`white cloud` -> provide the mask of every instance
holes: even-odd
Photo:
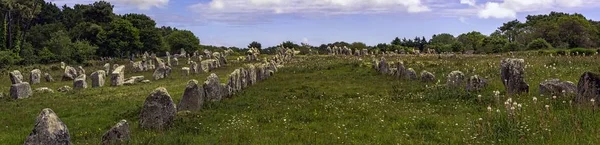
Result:
[[[476,0],[460,0],[461,5],[462,4],[466,4],[470,6],[475,6],[476,4]]]
[[[117,5],[125,7],[131,6],[137,8],[137,9],[146,10],[150,9],[154,7],[160,7],[158,8],[168,5],[169,1],[170,0],[105,0],[107,1],[114,5]],[[64,4],[71,6],[75,4],[90,4],[98,0],[51,0],[49,1],[55,3],[58,5],[66,5]]]
[[[188,7],[193,11],[208,19],[225,20],[233,20],[237,21],[247,19],[255,19],[266,15],[289,14],[312,15],[329,15],[352,14],[386,13],[399,12],[417,13],[430,11],[432,10],[421,1],[423,0],[213,0],[209,2],[196,4]]]
[[[543,10],[548,9],[563,8],[567,8],[578,7],[583,5],[583,0],[505,0],[502,2],[488,2],[480,9],[478,13],[479,17],[484,18],[516,18],[517,13],[522,12],[531,12]]]

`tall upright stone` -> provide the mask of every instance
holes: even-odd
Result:
[[[592,98],[593,99],[598,102],[600,98],[600,75],[596,73],[590,72],[586,72],[584,73],[583,73],[579,80],[577,87],[577,95],[574,100],[578,103],[583,103],[590,102]],[[596,106],[599,103],[595,103]]]
[[[383,57],[382,56],[379,62],[379,66],[378,64],[379,68],[378,69],[380,73],[385,74],[389,74],[389,68],[388,63],[387,63],[385,58]]]
[[[503,83],[505,87],[507,94],[518,94],[526,92],[529,92],[529,85],[525,82],[524,77],[525,79],[525,63],[523,59],[517,59],[507,58],[501,61],[501,80]]]
[[[417,79],[417,75],[415,70],[411,68],[409,68],[405,70],[404,73],[404,78],[407,79],[411,80],[415,80]]]
[[[120,65],[116,69],[115,68],[111,74],[111,86],[122,86],[124,82],[125,77],[124,73],[125,69],[125,67],[124,65]]]
[[[46,73],[44,73],[44,78],[46,81],[47,82],[54,82],[55,81],[51,75],[52,74]]]
[[[62,79],[64,81],[70,81],[75,79],[78,75],[77,70],[74,68],[70,66],[65,66],[65,67]]]
[[[30,74],[30,79],[29,83],[32,84],[39,84],[41,81],[41,74],[42,76],[41,70],[37,69],[35,69],[31,71]]]
[[[105,63],[103,67],[104,67],[104,71],[107,72],[111,72],[110,69],[111,68],[110,63]]]
[[[206,95],[207,100],[214,101],[220,101],[224,95],[222,94],[224,93],[219,79],[217,75],[213,73],[211,73],[207,78],[203,85],[204,90]]]
[[[60,119],[53,110],[48,108],[44,108],[40,113],[36,119],[34,128],[27,138],[25,140],[24,145],[71,145],[69,131],[67,127]]]
[[[23,76],[20,71],[16,70],[15,70],[11,72],[10,71],[9,76],[10,76],[11,84],[15,84],[22,83],[23,81]]]
[[[75,70],[77,70],[77,74],[78,76],[82,74],[86,74],[86,73],[85,69],[81,66],[77,66],[79,67]]]
[[[92,86],[94,88],[99,87],[103,87],[105,83],[106,73],[104,70],[99,70],[91,74]]]
[[[32,89],[29,83],[25,82],[20,82],[22,83],[13,84],[11,85],[10,90],[10,94],[11,98],[16,99],[22,99],[27,98],[33,95]]]
[[[159,87],[152,92],[146,99],[142,108],[139,119],[139,124],[140,128],[145,129],[167,130],[173,125],[176,113],[176,107],[171,97],[167,91],[164,87]]]
[[[195,111],[199,110],[201,109],[205,99],[205,92],[203,86],[199,85],[198,81],[196,80],[190,80],[187,85],[182,97],[181,101],[180,101],[177,109],[180,111],[184,110]]]
[[[84,74],[82,74],[76,78],[73,83],[73,88],[76,89],[83,89],[87,88],[86,75]]]

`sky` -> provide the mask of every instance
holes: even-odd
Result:
[[[114,12],[118,14],[137,13],[146,14],[155,20],[158,26],[171,26],[192,31],[200,40],[202,45],[233,46],[244,48],[253,41],[258,41],[265,47],[277,45],[284,41],[302,42],[317,46],[321,44],[339,41],[352,42],[363,42],[369,45],[375,45],[379,43],[389,43],[396,37],[414,38],[416,36],[430,38],[433,34],[446,33],[457,35],[472,31],[478,31],[489,35],[505,22],[516,19],[525,22],[525,16],[532,14],[546,14],[552,11],[556,11],[572,13],[581,13],[589,19],[600,20],[600,11],[594,9],[600,8],[600,0],[105,0],[114,5]],[[60,5],[89,4],[96,0],[46,0]]]

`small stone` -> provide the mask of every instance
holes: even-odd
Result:
[[[501,78],[507,92],[507,94],[518,94],[526,92],[529,92],[529,85],[525,82],[524,77],[525,79],[525,63],[523,59],[516,59],[508,58],[501,61]]]
[[[471,92],[479,91],[486,87],[487,85],[487,80],[477,75],[474,75],[468,78],[467,85],[465,90]]]
[[[183,74],[186,76],[188,76],[190,73],[190,68],[188,67],[182,67],[182,69],[181,69]]]
[[[123,144],[127,144],[130,139],[130,134],[129,125],[127,121],[126,120],[122,120],[119,122],[109,130],[102,136],[102,144],[104,145]]]
[[[41,88],[36,88],[35,91],[37,93],[54,93],[54,90],[51,89],[47,87],[39,87]]]
[[[567,81],[561,81],[558,79],[550,79],[548,80],[543,81],[545,82],[540,83],[539,88],[540,94],[546,94],[544,95],[554,96],[571,94],[575,94],[577,91],[577,87],[573,82]]]
[[[30,81],[29,83],[33,85],[34,84],[39,84],[41,81],[41,70],[37,69],[35,69],[31,71],[30,74]]]
[[[60,119],[55,113],[54,111],[48,108],[44,108],[40,113],[36,119],[34,127],[32,131],[26,139],[24,145],[71,145],[69,132],[67,127]]]
[[[462,88],[465,84],[464,85],[465,76],[463,72],[459,71],[453,71],[447,75],[447,83],[446,81],[447,86],[452,87],[460,87]]]
[[[417,79],[417,75],[414,69],[410,68],[409,68],[405,70],[404,73],[404,78],[411,80],[415,80]]]
[[[74,90],[70,87],[68,86],[64,86],[59,88],[56,90],[59,92],[68,92]]]
[[[99,70],[91,74],[92,86],[94,88],[99,87],[103,87],[105,83],[106,72],[103,70]]]
[[[22,83],[13,84],[11,85],[10,90],[10,94],[11,98],[16,99],[24,99],[29,97],[33,95],[33,93],[30,84],[26,82],[20,82]]]
[[[77,70],[74,68],[70,66],[66,66],[63,74],[62,80],[65,81],[70,81],[75,79],[78,75]]]
[[[206,96],[207,100],[214,101],[220,101],[224,95],[222,94],[224,94],[222,86],[220,85],[220,81],[217,75],[213,73],[211,73],[207,78],[203,85],[203,87],[206,93]]]
[[[574,100],[578,103],[582,103],[589,102],[593,99],[596,101],[600,101],[600,75],[596,73],[590,72],[585,72],[580,78],[577,87],[577,95]],[[598,106],[598,103],[593,104]]]
[[[44,77],[47,82],[54,82],[54,80],[52,76],[48,73],[44,73]]]
[[[119,86],[123,85],[125,77],[124,73],[125,67],[124,65],[121,65],[116,68],[115,68],[111,74],[111,86]]]
[[[436,80],[435,75],[433,75],[433,74],[429,72],[424,70],[424,71],[421,72],[421,81],[426,82],[435,82]]]

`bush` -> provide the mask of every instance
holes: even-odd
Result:
[[[9,51],[0,51],[0,69],[4,69],[11,65],[16,64],[14,63],[18,62],[18,58],[15,55],[15,54]]]
[[[595,54],[597,51],[594,49],[577,48],[576,48],[572,49],[570,51],[571,56],[572,55],[577,55],[575,54],[580,55],[585,54],[587,56]]]
[[[511,42],[513,43],[508,43],[504,46],[503,50],[506,51],[517,51],[522,50],[520,49],[524,46],[522,44],[515,42]]]
[[[529,43],[527,47],[529,51],[530,50],[535,50],[544,49],[548,49],[552,48],[552,44],[551,46],[546,40],[539,38],[537,39],[536,39]]]

